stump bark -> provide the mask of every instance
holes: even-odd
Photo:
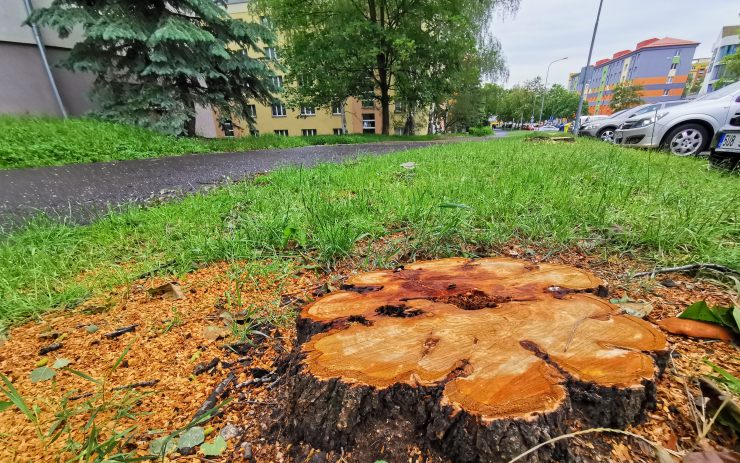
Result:
[[[655,381],[666,361],[666,340],[661,332],[645,321],[618,313],[617,308],[596,295],[606,296],[603,281],[580,269],[559,265],[538,265],[511,259],[469,259],[455,258],[417,263],[395,271],[378,271],[352,276],[338,292],[328,294],[303,309],[297,321],[299,344],[291,365],[290,393],[284,422],[289,438],[327,450],[351,449],[358,445],[404,445],[426,447],[444,457],[461,462],[505,462],[539,443],[567,431],[566,420],[577,417],[594,426],[625,426],[643,418],[646,410],[655,404]],[[544,448],[527,461],[540,462],[567,459],[566,443]]]

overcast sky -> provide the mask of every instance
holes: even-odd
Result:
[[[501,42],[511,75],[505,85],[509,87],[540,75],[544,79],[548,63],[556,59],[568,56],[567,60],[551,65],[549,83],[567,84],[568,73],[577,71],[585,65],[599,0],[521,0],[521,7],[516,15],[496,19],[492,25],[494,34]],[[710,57],[711,47],[724,25],[740,24],[740,0],[605,0],[595,44],[592,62],[612,56],[614,52],[625,49],[634,49],[637,42],[653,37],[661,38],[666,36],[696,41],[701,43],[694,57]]]

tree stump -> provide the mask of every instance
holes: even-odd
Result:
[[[606,296],[603,281],[578,268],[497,258],[476,260],[455,258],[413,264],[394,271],[378,271],[351,276],[339,292],[330,293],[304,308],[297,321],[299,346],[290,368],[290,394],[284,421],[289,438],[327,450],[351,449],[359,443],[378,446],[393,443],[427,448],[456,462],[504,462],[548,439],[567,432],[566,419],[581,418],[589,425],[623,427],[644,417],[645,410],[655,405],[655,382],[667,359],[665,336],[647,322],[619,313],[617,308],[597,296]],[[545,447],[526,461],[543,462],[567,457],[567,443]]]

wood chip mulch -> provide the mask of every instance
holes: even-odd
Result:
[[[273,418],[280,409],[281,378],[273,373],[280,358],[292,349],[295,334],[290,319],[301,304],[336,285],[340,279],[358,269],[359,260],[345,262],[332,276],[320,275],[311,270],[294,269],[288,277],[254,276],[242,290],[244,305],[256,311],[263,325],[254,327],[268,337],[253,333],[247,337],[253,344],[237,344],[233,350],[223,347],[238,342],[224,318],[226,296],[232,288],[225,262],[201,268],[179,279],[184,299],[170,298],[167,294],[154,296],[148,291],[172,281],[158,277],[142,280],[90,301],[71,311],[51,312],[40,320],[14,328],[0,347],[0,372],[7,375],[29,404],[39,405],[43,430],[49,428],[63,396],[83,396],[96,393],[96,385],[67,371],[59,370],[53,381],[30,383],[30,373],[41,363],[51,366],[59,359],[71,360],[69,367],[95,378],[106,378],[106,389],[132,387],[140,395],[135,417],[121,422],[121,426],[136,426],[132,447],[143,456],[151,440],[186,425],[213,390],[230,372],[236,375],[235,383],[247,383],[231,394],[232,401],[221,414],[202,426],[211,432],[205,440],[210,440],[225,428],[232,431],[226,451],[219,457],[172,455],[164,461],[345,462],[366,461],[366,456],[320,452],[314,449],[297,448],[274,439]],[[699,443],[689,395],[699,396],[693,377],[710,372],[703,360],[707,359],[740,377],[740,354],[734,344],[668,335],[673,358],[658,386],[658,405],[645,422],[627,429],[671,450],[708,449],[736,449],[740,445],[736,437],[724,427],[716,426]],[[633,300],[650,302],[655,309],[646,319],[652,322],[679,314],[691,303],[704,299],[711,305],[730,305],[732,294],[729,288],[711,280],[680,274],[662,275],[656,278],[628,279],[626,270],[648,270],[644,264],[617,256],[593,256],[571,251],[552,255],[512,243],[499,249],[501,255],[553,262],[585,267],[610,283],[610,298],[628,297]],[[72,456],[63,450],[67,436],[46,447],[37,437],[36,430],[14,407],[0,414],[0,462],[59,462]],[[656,462],[652,449],[632,438],[606,434],[594,434],[570,440],[577,461],[626,462]],[[420,449],[409,449],[408,454],[394,461],[430,461]],[[129,350],[120,366],[111,374],[109,370],[128,346]],[[105,335],[130,325],[136,328],[114,338]],[[62,345],[40,356],[41,350],[55,344]],[[83,422],[71,427],[76,438]],[[270,381],[253,381],[267,376]],[[69,402],[78,405],[84,398]]]

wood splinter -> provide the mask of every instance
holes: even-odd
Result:
[[[393,445],[424,447],[441,458],[459,462],[505,462],[532,447],[567,432],[566,421],[577,417],[594,426],[624,427],[642,419],[655,402],[655,382],[667,360],[666,341],[661,331],[643,320],[621,314],[618,308],[596,295],[606,283],[583,270],[563,265],[539,264],[510,259],[470,259],[454,258],[411,264],[396,271],[378,271],[352,276],[341,291],[332,292],[303,308],[297,321],[299,348],[285,377],[289,383],[284,422],[289,437],[295,442],[306,442],[318,448],[337,451],[392,437]],[[567,442],[543,447],[526,458],[530,462],[560,461],[568,456]],[[564,290],[556,293],[549,289],[556,287]]]

